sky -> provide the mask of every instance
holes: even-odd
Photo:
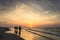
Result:
[[[17,25],[28,26],[32,27],[33,26],[40,25],[53,24],[57,24],[55,23],[59,24],[60,22],[60,0],[0,0],[0,26],[13,25]]]

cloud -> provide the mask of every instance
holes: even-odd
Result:
[[[0,0],[0,14],[4,13],[5,14],[4,12],[7,12],[14,9],[18,3],[22,3],[20,1],[22,0]]]
[[[28,6],[35,9],[35,10],[42,11],[52,11],[50,12],[60,11],[60,0],[0,0],[0,11],[3,10],[4,10],[4,11],[8,9],[9,10],[10,9],[14,9],[12,8],[17,7],[15,6],[19,4],[17,3],[23,4],[23,3]]]
[[[48,11],[48,10],[52,12],[59,11],[60,11],[60,0],[27,0],[23,2],[27,5],[28,5],[28,6],[40,11],[42,10],[43,11]]]
[[[53,0],[0,0],[0,21],[3,21],[1,22],[5,21],[4,22],[7,21],[8,21],[8,23],[14,22],[14,23],[18,21],[16,21],[17,19],[20,23],[20,18],[22,21],[25,20],[27,19],[25,17],[29,18],[28,19],[28,22],[34,19],[35,20],[39,20],[41,23],[41,21],[45,22],[43,21],[47,21],[51,22],[49,21],[59,22],[60,18],[59,19],[60,15],[60,7],[59,3],[60,1],[58,0],[53,1],[55,0],[51,1]],[[2,14],[3,14],[3,15],[2,16]],[[24,21],[24,22],[25,22],[25,21]],[[26,21],[26,22],[27,22],[27,21]]]
[[[60,0],[25,0],[23,3],[27,5],[28,5],[28,6],[40,11],[46,11],[47,10],[56,12],[54,11],[60,11]]]
[[[57,21],[60,20],[59,16],[60,18],[60,0],[26,0],[24,3],[28,6],[39,12],[41,12],[39,14],[43,16],[48,17],[50,16],[52,18],[48,20],[52,20],[55,21],[53,20]],[[27,3],[26,4],[26,2],[27,2]],[[38,14],[38,13],[37,13],[37,14]]]

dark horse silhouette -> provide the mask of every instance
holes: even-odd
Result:
[[[16,35],[17,34],[6,33],[4,32],[9,31],[9,28],[4,27],[0,27],[0,40],[25,40],[23,38]]]

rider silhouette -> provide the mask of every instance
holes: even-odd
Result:
[[[15,34],[7,33],[4,32],[9,31],[9,28],[4,27],[0,27],[0,40],[24,40],[24,39],[20,37]]]

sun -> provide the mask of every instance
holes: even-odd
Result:
[[[29,26],[32,27],[33,27],[33,22],[29,22]]]

